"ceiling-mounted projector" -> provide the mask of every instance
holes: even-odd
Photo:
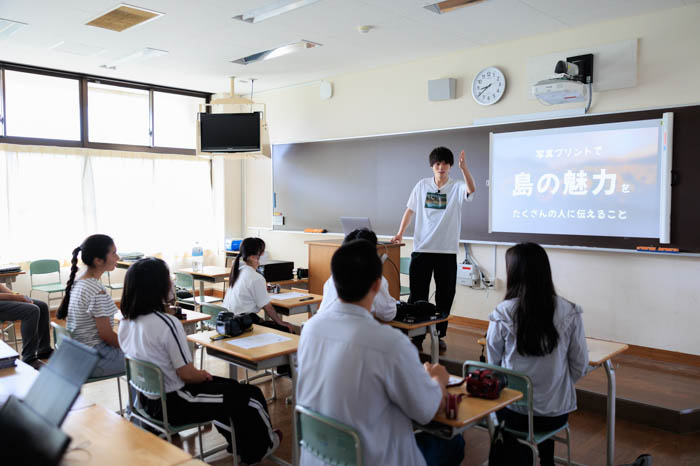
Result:
[[[565,78],[554,78],[540,81],[533,85],[532,90],[532,95],[540,101],[549,105],[584,101],[587,99],[589,90],[587,85],[581,82]]]

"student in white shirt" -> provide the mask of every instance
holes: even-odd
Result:
[[[283,321],[273,307],[268,293],[265,278],[257,270],[260,264],[260,258],[266,249],[263,239],[248,237],[241,242],[239,254],[236,258],[230,272],[228,288],[222,305],[235,314],[251,314],[254,323],[260,325],[291,333],[294,327]],[[264,321],[257,314],[262,308],[266,314],[271,317],[273,321]]]
[[[388,285],[386,278],[382,276],[382,283],[380,289],[373,302],[371,312],[377,318],[383,321],[392,321],[396,315],[396,299],[389,294]],[[323,298],[318,313],[323,311],[333,304],[339,299],[332,276],[325,282],[323,289]],[[366,228],[351,231],[344,239],[343,244],[358,239],[363,239],[368,241],[372,244],[377,245],[377,237],[374,232]]]
[[[123,373],[125,369],[123,353],[120,348],[117,334],[113,331],[114,315],[118,310],[114,302],[100,281],[103,274],[114,270],[119,259],[114,241],[108,235],[94,234],[85,239],[81,245],[73,250],[70,276],[66,286],[64,297],[57,311],[57,319],[66,319],[66,326],[75,340],[94,348],[98,351],[100,358],[90,377],[108,376]],[[78,271],[78,253],[88,268],[78,279],[75,278]]]
[[[463,202],[472,200],[475,189],[475,183],[466,163],[464,150],[460,152],[459,165],[464,181],[452,180],[448,175],[454,161],[453,153],[446,147],[437,147],[429,154],[429,163],[433,172],[433,177],[420,180],[414,187],[409,199],[397,233],[391,241],[401,243],[405,231],[415,213],[414,243],[409,272],[410,286],[409,303],[421,300],[428,301],[430,281],[433,275],[436,283],[435,304],[439,310],[449,314],[452,306],[456,287],[457,256],[461,226],[461,213]],[[437,325],[440,353],[444,353],[446,345],[443,339],[446,334],[447,322]],[[424,336],[413,340],[419,348],[422,344]]]
[[[534,430],[552,430],[567,423],[568,413],[577,409],[574,383],[587,372],[588,354],[580,307],[557,295],[552,281],[550,265],[545,250],[535,243],[520,243],[506,251],[507,289],[505,298],[491,314],[487,337],[487,354],[490,363],[525,373],[529,376],[533,384]],[[506,421],[507,427],[518,430],[528,431],[528,415],[524,408],[509,406],[497,413],[498,419]],[[538,449],[542,466],[554,465],[554,440],[548,440],[539,444]],[[532,458],[528,448],[524,447],[523,458]]]
[[[180,424],[217,420],[226,425],[233,420],[236,436],[237,450],[243,462],[252,464],[271,454],[279,445],[281,433],[272,429],[265,399],[260,389],[254,385],[240,384],[234,380],[213,376],[206,371],[195,369],[183,326],[178,319],[166,312],[165,302],[172,296],[172,285],[168,268],[164,261],[156,258],[144,258],[131,265],[126,275],[121,304],[121,310],[124,317],[119,326],[119,341],[128,357],[153,363],[163,371],[169,423]],[[139,404],[153,417],[162,419],[161,400],[139,392]],[[229,431],[218,429],[229,443],[228,451],[232,451]]]
[[[298,368],[297,403],[356,428],[362,441],[363,464],[389,466],[455,465],[460,463],[464,455],[464,439],[458,436],[449,441],[421,433],[414,437],[411,420],[427,424],[444,405],[448,375],[444,366],[420,363],[417,351],[408,338],[396,329],[375,320],[371,314],[372,303],[381,286],[382,265],[374,245],[364,240],[355,240],[340,247],[332,257],[331,269],[339,299],[324,311],[317,314],[306,323],[301,336],[298,353]],[[304,466],[323,465],[323,461],[302,449],[300,464]]]

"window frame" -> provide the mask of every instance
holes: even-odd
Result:
[[[205,104],[211,103],[212,93],[170,87],[87,74],[70,72],[33,66],[0,61],[0,143],[9,143],[14,144],[89,148],[93,149],[127,151],[166,154],[196,155],[196,150],[190,149],[154,146],[154,92],[161,92],[200,98],[205,98]],[[15,71],[76,80],[79,88],[80,141],[42,138],[11,136],[6,135],[6,109],[5,70]],[[88,139],[88,86],[90,82],[127,88],[145,90],[149,91],[149,123],[150,145],[145,146],[124,144],[91,142]],[[206,112],[211,108],[207,105]]]

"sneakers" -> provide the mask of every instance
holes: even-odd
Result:
[[[439,354],[443,354],[446,352],[447,348],[446,344],[443,339],[439,339]]]

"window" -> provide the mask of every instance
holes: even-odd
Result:
[[[196,149],[196,127],[197,113],[204,110],[200,105],[206,103],[205,98],[194,97],[162,92],[154,92],[154,146]]]
[[[88,142],[146,146],[151,146],[150,125],[150,99],[148,90],[138,89],[88,82]]]
[[[9,70],[5,70],[5,98],[6,112],[5,123],[7,136],[55,139],[76,141],[80,140],[80,117],[79,80]]]

